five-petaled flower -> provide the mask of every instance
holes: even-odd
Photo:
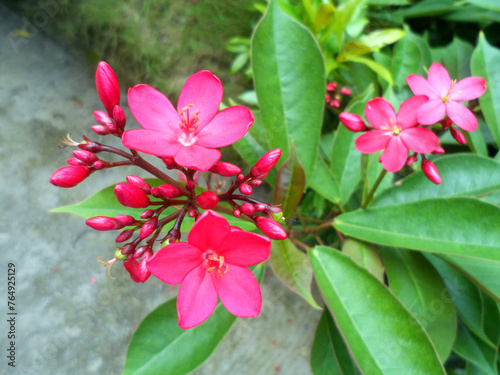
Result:
[[[438,63],[433,63],[429,68],[427,80],[421,76],[414,74],[409,75],[405,80],[415,95],[427,95],[428,101],[420,107],[417,113],[419,123],[423,125],[429,125],[437,123],[447,114],[452,121],[459,127],[466,131],[474,131],[477,127],[477,120],[473,113],[465,106],[459,102],[475,99],[483,95],[486,90],[485,79],[478,77],[468,77],[457,82],[451,79],[446,69]]]
[[[175,242],[159,250],[147,263],[148,270],[159,279],[169,284],[180,284],[177,300],[179,326],[184,329],[192,328],[204,322],[214,310],[219,299],[231,314],[241,317],[255,317],[261,312],[262,298],[259,283],[247,266],[258,264],[269,257],[271,242],[267,237],[244,231],[235,227],[231,227],[226,219],[213,211],[207,210],[198,218],[188,235],[188,242]]]
[[[365,116],[368,121],[375,129],[369,131],[359,136],[355,142],[355,146],[358,151],[364,153],[374,153],[384,149],[384,151],[381,155],[381,159],[384,169],[390,172],[398,172],[404,165],[408,155],[408,149],[412,150],[419,153],[428,153],[433,151],[439,144],[439,140],[435,134],[429,129],[421,127],[417,127],[418,123],[417,118],[417,111],[422,104],[428,99],[424,96],[414,96],[402,103],[397,115],[389,102],[382,98],[376,98],[369,101],[365,108]]]
[[[176,163],[184,167],[207,172],[219,159],[221,154],[217,148],[229,145],[240,139],[248,130],[253,123],[254,119],[252,112],[244,106],[232,106],[218,112],[223,94],[223,89],[220,80],[209,71],[200,71],[189,78],[181,91],[176,110],[168,99],[160,92],[148,85],[140,84],[130,89],[128,99],[131,112],[144,129],[127,130],[123,135],[122,142],[126,147],[146,153],[162,157],[173,157]]]

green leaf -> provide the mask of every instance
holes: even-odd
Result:
[[[282,160],[286,160],[292,139],[296,143],[298,155],[306,172],[306,181],[310,180],[315,166],[318,150],[324,105],[324,97],[326,90],[325,68],[320,48],[309,30],[292,19],[281,10],[276,0],[272,0],[264,17],[256,28],[252,41],[252,62],[255,87],[261,110],[262,122],[271,148],[281,148],[283,153]]]
[[[454,5],[454,0],[442,0],[438,1],[432,0],[424,0],[409,7],[405,8],[397,13],[402,14],[404,18],[412,18],[425,17],[436,16],[448,13],[453,9]]]
[[[134,334],[129,345],[125,367],[123,375],[162,375],[167,373],[171,375],[181,375],[189,373],[198,367],[207,359],[227,333],[236,319],[234,315],[230,314],[220,302],[208,320],[197,327],[187,330],[181,329],[178,324],[176,297],[162,304],[155,309],[141,322]],[[253,272],[260,282],[264,273],[264,265],[262,264],[254,268]]]
[[[327,26],[327,25],[331,20],[333,17],[335,13],[335,9],[333,5],[329,4],[321,3],[318,8],[315,15],[314,20],[314,29],[317,34],[321,29],[322,29]]]
[[[351,55],[344,56],[349,61],[364,64],[385,80],[391,85],[395,84],[394,83],[390,71],[383,66],[379,64],[373,60],[369,58]]]
[[[339,203],[340,195],[340,189],[337,181],[327,165],[322,159],[319,159],[316,165],[316,168],[313,174],[312,178],[310,182],[310,187],[324,198],[335,204]]]
[[[479,76],[485,79],[487,83],[487,90],[479,99],[482,112],[497,144],[500,148],[500,101],[497,99],[500,95],[500,50],[490,45],[487,41],[483,33],[480,33],[478,44],[473,54],[471,64],[471,68],[473,76]]]
[[[382,245],[455,255],[460,255],[495,260],[500,260],[500,248],[498,244],[498,233],[500,233],[500,207],[472,198],[437,198],[389,205],[350,212],[337,216],[334,222],[335,228],[348,236]]]
[[[398,203],[417,201],[427,198],[448,197],[466,196],[473,197],[479,197],[500,190],[500,162],[484,157],[468,153],[469,154],[456,154],[442,157],[433,161],[442,177],[442,183],[438,185],[430,183],[421,170],[401,180],[399,184],[384,191],[378,195],[372,207]]]
[[[352,259],[355,263],[369,271],[373,275],[381,282],[384,282],[385,267],[375,246],[368,243],[349,238],[344,241],[342,248],[342,253]]]
[[[500,12],[500,3],[496,0],[467,0],[468,3],[471,4],[475,5],[479,7],[483,8],[497,12]]]
[[[384,374],[424,374],[428,375],[445,373],[436,352],[423,328],[389,290],[372,275],[349,258],[334,249],[326,247],[317,247],[309,253],[316,279],[326,302],[362,373],[373,375]]]
[[[299,204],[305,190],[306,181],[305,180],[305,172],[299,160],[294,142],[292,142],[288,159],[282,164],[278,171],[274,193],[274,204],[277,205],[281,204],[283,216],[286,218],[290,218]]]
[[[276,275],[283,283],[287,287],[304,298],[312,307],[320,309],[313,297],[311,293],[312,273],[312,268],[309,260],[305,254],[297,249],[295,245],[288,239],[278,241],[272,241],[272,246],[270,258],[271,267]]]
[[[394,248],[382,248],[381,252],[386,268],[390,289],[409,310],[422,325],[428,334],[435,347],[442,363],[448,358],[456,335],[456,311],[441,277],[421,254]]]
[[[310,363],[314,375],[358,375],[359,371],[349,353],[349,351],[329,311],[325,308],[317,326],[313,343],[311,348]]]
[[[471,57],[474,49],[472,45],[456,37],[454,37],[453,41],[444,48],[436,48],[432,50],[433,57],[438,54],[439,58],[434,58],[435,61],[440,63],[445,66],[449,74],[452,79],[462,79],[471,75],[470,66]]]
[[[359,38],[359,41],[368,47],[369,47],[371,51],[377,51],[383,47],[394,43],[401,39],[405,36],[405,32],[401,29],[397,28],[387,28],[374,31]]]

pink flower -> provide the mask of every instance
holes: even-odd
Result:
[[[433,63],[429,68],[428,79],[418,75],[412,74],[405,79],[407,83],[415,95],[426,95],[429,100],[425,104],[421,106],[417,113],[418,122],[424,125],[430,125],[439,122],[447,114],[452,121],[459,127],[466,131],[474,131],[477,127],[477,120],[473,113],[466,107],[459,102],[476,99],[486,92],[485,79],[478,77],[468,77],[459,81],[451,80],[447,71],[443,66],[437,63]]]
[[[361,135],[356,139],[355,144],[356,149],[360,152],[369,154],[385,149],[381,156],[381,160],[385,169],[390,172],[398,172],[404,165],[408,155],[408,149],[412,150],[418,153],[427,153],[431,152],[439,145],[439,141],[436,135],[429,129],[418,127],[417,114],[418,108],[427,100],[425,96],[415,96],[402,103],[399,111],[397,115],[389,102],[382,98],[376,98],[369,101],[365,108],[365,116],[368,121],[375,129],[367,132]]]
[[[232,106],[218,112],[223,94],[222,85],[218,78],[208,71],[201,71],[190,77],[181,91],[176,110],[168,99],[160,92],[148,85],[138,85],[129,90],[129,105],[134,116],[144,129],[128,130],[123,134],[122,141],[126,147],[149,154],[164,157],[173,157],[176,163],[184,167],[207,172],[219,159],[221,154],[216,148],[229,145],[240,139],[248,130],[253,123],[254,118],[252,112],[248,108],[241,106]]]
[[[179,326],[184,329],[192,328],[204,322],[214,310],[219,299],[231,314],[241,317],[255,317],[260,313],[262,302],[260,287],[256,279],[247,266],[258,264],[269,257],[271,241],[266,237],[231,227],[225,218],[209,209],[199,216],[188,236],[188,242],[175,242],[161,249],[148,261],[147,266],[150,272],[161,280],[169,284],[180,284],[177,302]]]

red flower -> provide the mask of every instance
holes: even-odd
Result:
[[[134,116],[144,129],[128,130],[123,134],[122,141],[126,147],[149,154],[164,157],[173,157],[176,163],[184,167],[207,172],[219,159],[221,154],[216,148],[229,145],[240,139],[248,130],[253,123],[254,118],[252,112],[248,108],[241,106],[235,106],[229,107],[217,113],[222,99],[223,91],[222,85],[218,78],[208,71],[201,71],[190,77],[182,89],[176,110],[171,103],[162,93],[147,85],[138,85],[129,90],[129,105]]]
[[[204,322],[214,310],[219,299],[232,315],[243,317],[255,317],[260,313],[262,302],[260,287],[256,279],[247,266],[258,264],[269,257],[271,241],[266,237],[231,227],[225,218],[209,209],[203,213],[194,224],[188,236],[188,242],[175,242],[159,250],[147,263],[148,270],[159,279],[169,284],[181,284],[177,300],[179,326],[184,329],[192,328]]]

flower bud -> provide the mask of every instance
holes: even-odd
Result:
[[[331,101],[330,104],[332,107],[339,108],[341,104],[339,100],[335,99]]]
[[[166,184],[158,186],[158,189],[161,195],[167,198],[175,198],[179,197],[183,195],[182,191],[178,188],[172,185]]]
[[[230,177],[235,176],[241,173],[241,169],[237,166],[233,164],[225,162],[220,162],[219,160],[213,167],[208,170],[211,172],[217,174],[224,177]]]
[[[126,180],[130,183],[138,187],[147,194],[149,194],[151,191],[151,187],[146,181],[139,177],[134,175],[130,175],[126,177]]]
[[[328,103],[331,101],[331,98],[330,94],[326,93],[328,94],[325,94],[325,102]]]
[[[245,203],[241,205],[240,210],[242,213],[250,216],[254,214],[255,210],[255,206],[249,203]]]
[[[466,139],[464,135],[464,134],[457,129],[453,127],[450,127],[450,132],[454,139],[460,144],[465,145],[466,143]]]
[[[147,258],[143,257],[140,262],[134,259],[128,259],[123,262],[125,268],[130,274],[132,280],[138,283],[144,283],[150,277],[151,273],[147,268]]]
[[[407,160],[406,164],[409,166],[410,166],[418,160],[418,154],[415,153],[411,155],[407,158]]]
[[[135,218],[129,215],[120,214],[114,217],[114,218],[117,222],[123,226],[128,226],[132,225],[136,222]]]
[[[92,141],[85,136],[83,136],[84,140],[84,142],[80,143],[78,146],[80,149],[92,152],[93,153],[97,153],[101,151],[102,151],[102,146],[100,143]]]
[[[152,217],[155,213],[155,210],[152,209],[148,209],[146,210],[139,216],[143,219],[148,219]]]
[[[194,191],[195,187],[195,183],[192,181],[187,181],[186,184],[186,189],[189,191]]]
[[[114,218],[102,216],[97,216],[86,220],[86,224],[92,228],[96,230],[103,231],[118,229],[122,228],[122,227],[119,223],[118,224]]]
[[[161,198],[163,197],[160,192],[158,188],[156,187],[152,187],[150,193],[153,197],[157,198]]]
[[[233,216],[237,218],[239,218],[241,215],[241,211],[237,208],[236,207],[233,211]]]
[[[196,202],[200,208],[205,209],[212,209],[216,207],[217,205],[219,200],[218,196],[214,193],[210,191],[205,191],[197,196],[196,198]]]
[[[265,210],[266,210],[266,205],[264,204],[259,203],[254,205],[255,211],[256,212],[261,212]]]
[[[114,187],[114,192],[119,202],[123,205],[128,207],[137,208],[145,208],[149,206],[150,202],[149,198],[146,195],[140,188],[132,184],[128,183],[119,183]]]
[[[244,175],[240,173],[241,174],[238,174],[236,179],[238,182],[242,182],[245,178],[245,177]]]
[[[131,256],[132,259],[136,259],[141,257],[146,253],[149,248],[145,245],[143,245],[135,250],[135,251]]]
[[[358,132],[367,130],[367,128],[362,118],[358,115],[345,112],[341,112],[339,116],[340,121],[351,131],[354,132]]]
[[[152,217],[154,218],[149,219],[142,227],[138,236],[142,239],[146,238],[152,234],[157,227],[158,225],[158,218],[156,217]]]
[[[441,184],[442,181],[437,169],[435,165],[430,161],[426,159],[423,159],[421,164],[422,170],[426,176],[429,180],[436,184]]]
[[[112,112],[112,117],[115,121],[116,126],[120,129],[122,130],[125,128],[126,122],[126,118],[125,114],[123,110],[119,105],[115,105]]]
[[[242,183],[239,187],[240,192],[245,195],[251,195],[253,191],[252,187],[248,184],[246,183]]]
[[[136,243],[132,242],[126,244],[121,248],[119,249],[117,253],[120,254],[124,255],[128,255],[132,254],[135,250],[136,246]],[[116,254],[115,255],[116,257]]]
[[[102,136],[110,134],[109,130],[104,126],[102,125],[93,125],[91,128],[95,133]]]
[[[96,170],[101,170],[107,167],[108,166],[112,164],[101,160],[97,160],[93,165]]]
[[[75,186],[82,182],[86,178],[90,175],[90,169],[85,166],[67,166],[60,168],[53,173],[50,179],[50,181],[53,185],[64,188],[70,188]]]
[[[67,163],[72,166],[89,166],[89,164],[84,162],[80,160],[75,157],[72,157],[67,159]]]
[[[335,82],[329,82],[327,85],[327,91],[335,91],[336,87],[337,87],[337,83]]]
[[[95,111],[94,112],[94,117],[97,122],[102,125],[106,127],[107,127],[108,124],[112,124],[114,125],[113,119],[105,112],[103,111],[97,110]]]
[[[192,218],[195,218],[197,215],[197,210],[192,208],[192,210],[191,208],[188,212],[188,216]]]
[[[84,162],[89,164],[93,164],[95,161],[99,160],[97,156],[93,153],[88,151],[82,150],[74,150],[73,153],[74,157]]]
[[[248,184],[255,187],[260,186],[262,184],[262,180],[260,179],[256,179],[249,181]]]
[[[252,168],[249,175],[253,178],[260,178],[261,175],[269,172],[277,163],[281,155],[281,149],[275,149],[268,152],[262,156],[259,160]]]
[[[347,95],[345,96],[351,95],[352,92],[347,87],[343,87],[340,92],[343,95]]]
[[[120,233],[116,238],[115,242],[120,243],[118,242],[123,242],[129,239],[130,239],[134,232],[135,231],[131,229],[127,229]]]
[[[442,147],[438,147],[434,149],[431,153],[434,155],[440,154],[444,154],[445,152],[445,151]]]
[[[172,157],[162,157],[162,160],[165,164],[168,169],[173,169],[177,167],[178,165],[174,160],[174,158]]]
[[[283,227],[278,223],[276,221],[266,217],[261,216],[257,216],[255,220],[256,226],[266,235],[270,238],[276,240],[282,240],[287,238],[287,234]]]
[[[99,98],[107,111],[111,114],[114,106],[119,104],[120,98],[120,92],[119,87],[118,80],[115,73],[111,67],[105,62],[101,61],[98,65],[95,78],[96,80],[96,86]]]

